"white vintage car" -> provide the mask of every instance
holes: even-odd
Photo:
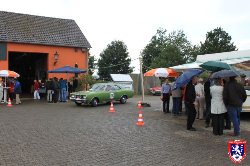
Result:
[[[247,97],[246,101],[244,102],[242,108],[242,112],[250,112],[250,87],[245,87],[246,91]]]

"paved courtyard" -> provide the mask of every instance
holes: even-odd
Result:
[[[204,120],[195,120],[194,126],[198,130],[194,132],[186,130],[186,116],[174,117],[169,114],[163,114],[160,110],[160,101],[158,96],[146,96],[145,101],[151,102],[151,107],[147,107],[143,108],[143,116],[145,124],[143,127],[136,126],[138,115],[138,110],[135,103],[141,98],[135,97],[129,100],[127,104],[115,104],[116,113],[108,113],[109,105],[103,105],[96,108],[82,106],[78,108],[73,102],[52,104],[44,101],[23,100],[22,105],[13,105],[13,107],[8,107],[5,105],[0,105],[0,165],[19,165],[23,166],[50,165],[79,165],[108,166],[115,165],[119,166],[142,165],[146,166],[159,165],[166,166],[177,165],[175,166],[183,165],[187,166],[192,165],[216,165],[220,166],[229,165],[233,165],[227,154],[227,141],[237,139],[244,139],[248,141],[247,150],[247,157],[242,161],[241,165],[250,165],[250,118],[243,118],[241,125],[242,131],[240,138],[228,136],[228,129],[223,136],[214,136],[212,133],[212,128],[204,128]]]

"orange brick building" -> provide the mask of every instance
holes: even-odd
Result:
[[[39,16],[0,11],[0,70],[7,69],[15,71],[20,74],[20,80],[22,84],[27,84],[35,79],[47,79],[55,76],[66,78],[66,74],[48,74],[47,71],[67,65],[74,67],[77,63],[78,68],[88,70],[88,62],[89,50],[91,47],[89,43],[74,20],[54,18]]]

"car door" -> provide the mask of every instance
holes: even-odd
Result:
[[[121,96],[123,95],[122,92],[121,87],[117,85],[113,85],[113,91],[115,100],[120,100]]]
[[[103,98],[104,102],[108,102],[111,101],[110,97],[110,93],[112,93],[112,85],[108,85],[110,84],[106,85],[105,91],[103,93],[104,100]]]
[[[106,95],[105,92],[106,94],[105,88],[106,90],[106,85],[100,85],[100,86],[96,92],[95,93],[95,97],[97,97],[98,98],[100,103],[104,103],[106,99]]]

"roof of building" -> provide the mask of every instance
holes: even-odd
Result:
[[[0,11],[0,42],[9,42],[22,43],[37,44],[59,46],[75,47],[86,48],[91,48],[91,46],[78,26],[74,20],[68,19],[53,18],[49,17],[30,15],[26,14],[22,14],[10,12]]]

